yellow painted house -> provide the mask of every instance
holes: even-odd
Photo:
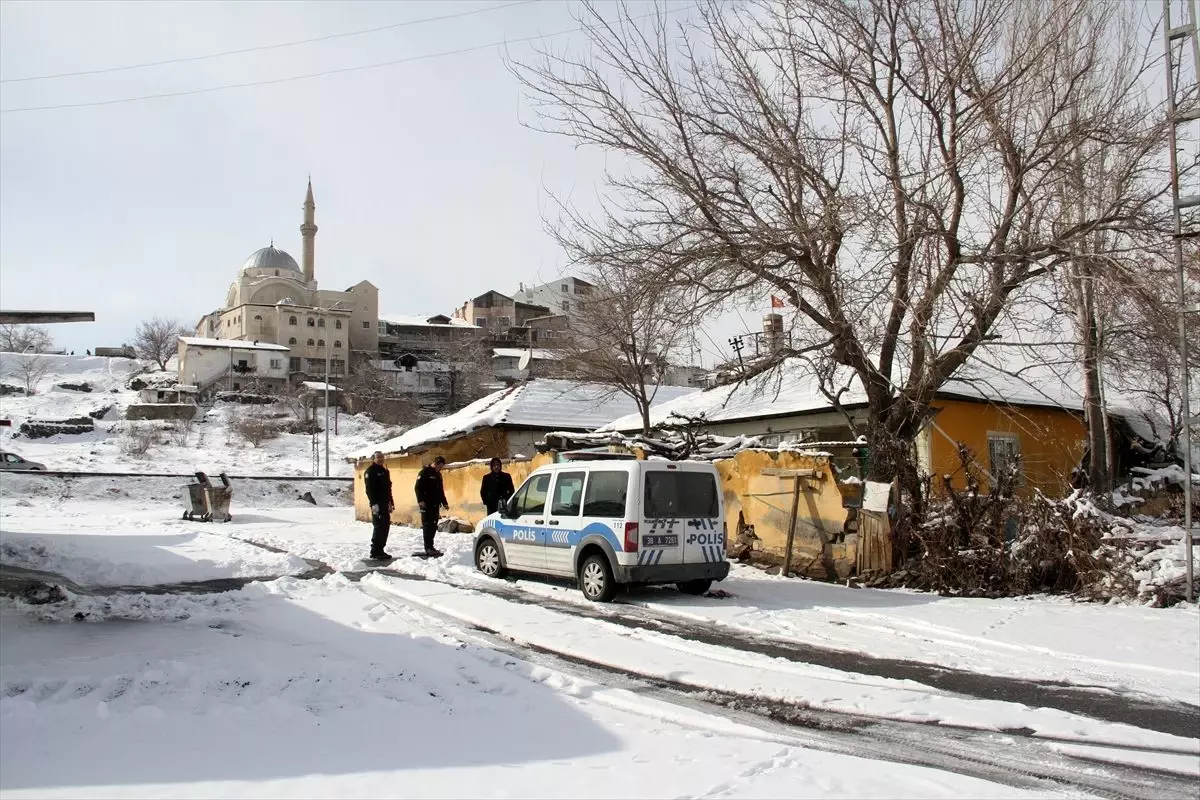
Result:
[[[965,483],[958,454],[958,443],[968,446],[983,469],[995,473],[1019,455],[1022,463],[1022,491],[1037,489],[1055,496],[1069,490],[1073,470],[1082,462],[1086,440],[1082,398],[1060,380],[1035,384],[1018,381],[1005,374],[986,374],[979,368],[968,378],[951,380],[936,397],[933,416],[916,441],[919,464],[924,472],[937,478],[949,474],[953,485],[961,487]],[[865,396],[852,388],[839,401],[845,413],[833,409],[804,363],[793,359],[782,362],[778,368],[749,380],[692,394],[655,407],[650,417],[654,425],[678,423],[686,419],[701,420],[701,429],[719,436],[755,436],[766,446],[792,442],[841,443],[821,448],[849,454],[856,438],[846,417],[854,420],[854,430],[861,433],[867,421]],[[632,415],[615,420],[602,430],[635,433],[642,427],[639,419]],[[847,455],[842,462],[853,462]]]

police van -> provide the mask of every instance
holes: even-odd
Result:
[[[620,584],[675,584],[685,593],[700,595],[708,591],[713,581],[725,579],[730,568],[725,551],[726,530],[719,476],[711,464],[699,462],[601,460],[558,463],[537,468],[500,510],[484,519],[477,529],[474,552],[477,570],[490,577],[501,577],[508,571],[575,578],[587,599],[600,602],[610,602]]]

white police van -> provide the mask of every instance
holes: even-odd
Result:
[[[576,578],[587,599],[606,603],[614,597],[619,584],[676,584],[682,592],[699,595],[707,592],[713,580],[722,581],[731,569],[726,559],[724,509],[718,473],[711,464],[699,462],[603,460],[566,462],[541,467],[531,474],[505,506],[479,524],[475,542],[475,561],[478,571],[496,578],[510,571]]]

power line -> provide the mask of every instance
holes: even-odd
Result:
[[[0,114],[20,113],[75,108],[104,106],[209,93],[233,89],[273,85],[334,75],[389,67],[412,62],[469,53],[507,45],[525,43],[590,30],[589,25],[550,33],[497,41],[485,44],[402,58],[389,61],[352,67],[339,68],[317,72],[266,80],[222,85],[197,89],[120,98],[108,100],[0,109]],[[657,16],[659,11],[635,17],[629,17],[630,22]],[[662,16],[696,8],[688,6],[682,9],[661,11]]]
[[[180,57],[128,65],[43,75],[0,79],[0,83],[15,83],[104,74],[182,63],[201,61],[248,53],[278,49],[337,39],[365,35],[405,27],[480,14],[533,3],[540,0],[517,0],[517,1],[489,7],[390,24],[373,28],[332,34],[306,39],[244,48],[200,55]]]

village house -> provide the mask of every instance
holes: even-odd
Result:
[[[612,419],[636,410],[633,400],[609,387],[563,380],[535,379],[490,394],[453,414],[428,422],[392,439],[354,453],[351,459],[356,463],[354,491],[357,518],[370,519],[361,477],[375,451],[385,453],[385,464],[392,474],[398,520],[418,518],[412,490],[419,469],[439,454],[449,462],[487,461],[495,456],[506,460],[532,457],[547,433],[557,431],[585,432],[594,430]],[[479,516],[478,479],[472,472],[446,473],[448,496],[461,499],[461,514]],[[662,403],[696,390],[685,387],[662,387],[658,389],[657,398]],[[527,471],[527,467],[513,470],[514,480],[522,480]]]
[[[1018,457],[1021,461],[1021,491],[1039,490],[1055,496],[1067,491],[1084,454],[1086,438],[1082,398],[1058,376],[1023,381],[974,363],[937,392],[932,420],[920,431],[916,443],[918,463],[925,475],[952,475],[952,485],[964,485],[957,444],[965,444],[988,472],[997,473]],[[653,407],[650,420],[654,426],[687,425],[714,435],[755,437],[765,446],[812,443],[839,454],[862,453],[862,457],[838,459],[856,471],[865,467],[870,454],[856,443],[867,422],[867,399],[856,381],[840,398],[841,411],[834,409],[804,362],[788,358],[776,368],[747,380],[700,391]],[[1113,415],[1119,429],[1131,434],[1144,428],[1135,412],[1117,409]],[[641,430],[641,418],[633,413],[604,426],[603,431],[632,432]],[[855,423],[852,431],[847,416]]]

